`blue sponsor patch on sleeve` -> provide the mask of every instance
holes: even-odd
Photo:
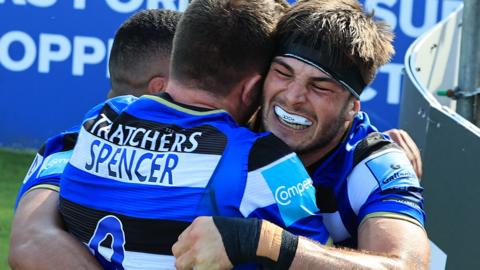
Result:
[[[391,151],[367,161],[366,165],[377,180],[379,186],[382,191],[395,188],[420,187],[419,182],[415,172],[410,162],[402,152],[396,151]]]
[[[312,180],[306,171],[298,157],[294,153],[275,163],[273,166],[268,166],[264,169],[262,169],[261,173],[267,183],[273,194],[283,220],[287,227],[299,220],[313,214],[318,211],[316,204],[315,193],[315,189],[312,184]]]
[[[45,159],[40,169],[37,177],[39,178],[56,174],[59,174],[63,172],[71,157],[73,152],[73,150],[68,151],[60,152],[59,152],[52,154],[45,158]]]
[[[35,158],[32,163],[23,181],[23,185],[24,184],[32,178],[32,177],[38,170],[43,163],[44,158],[43,157],[43,156],[37,153]]]

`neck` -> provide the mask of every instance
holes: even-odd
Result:
[[[236,91],[232,91],[231,95],[224,97],[218,97],[207,91],[201,89],[188,87],[176,81],[170,80],[166,92],[176,101],[188,105],[206,108],[215,109],[221,109],[227,111],[238,123],[241,119],[237,112],[238,103],[239,97],[233,97]]]
[[[324,158],[329,154],[340,144],[347,134],[347,133],[351,126],[351,122],[346,122],[344,126],[341,128],[339,130],[332,140],[329,141],[326,145],[310,149],[304,152],[299,154],[301,160],[305,167],[307,167]]]
[[[183,85],[175,81],[170,81],[167,88],[165,92],[169,94],[175,101],[188,105],[206,108],[215,109],[223,109],[220,102],[208,92],[198,89],[190,88]]]

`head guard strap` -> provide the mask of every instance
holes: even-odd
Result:
[[[292,34],[289,38],[282,40],[278,46],[274,56],[281,56],[294,58],[317,68],[321,71],[327,74],[336,80],[355,96],[358,100],[362,92],[366,85],[358,68],[353,65],[342,67],[332,65],[334,64],[329,59],[335,56],[329,55],[329,50],[322,49],[321,45],[309,46],[296,34]]]

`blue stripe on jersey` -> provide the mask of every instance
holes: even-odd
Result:
[[[419,199],[421,188],[408,188],[410,189],[398,190],[398,194],[381,192],[379,188],[371,194],[364,206],[359,210],[358,220],[361,222],[365,216],[371,213],[380,212],[387,212],[403,214],[413,218],[423,225],[425,221],[425,213],[423,210],[423,200]]]
[[[64,173],[68,176],[68,180],[62,177],[61,184],[61,196],[66,199],[81,205],[103,211],[114,212],[124,215],[133,217],[185,221],[192,221],[196,216],[195,210],[204,188],[180,187],[170,187],[125,183],[108,179],[99,179],[68,164]]]
[[[231,216],[242,216],[237,206],[240,205],[245,187],[248,169],[248,164],[247,159],[240,159],[237,157],[247,157],[255,138],[242,132],[238,134],[231,134],[227,132],[229,139],[217,168],[225,168],[223,169],[216,169],[206,187],[200,203],[199,208],[214,215]],[[242,138],[236,137],[240,134]],[[219,128],[219,130],[228,130]],[[225,192],[227,190],[230,192]]]

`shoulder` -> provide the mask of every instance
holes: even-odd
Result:
[[[130,95],[120,96],[112,98],[98,104],[92,108],[85,114],[84,119],[87,120],[98,117],[99,115],[103,114],[109,118],[112,118],[120,113],[132,103],[138,99],[137,97]]]
[[[421,195],[422,189],[420,186],[419,181],[411,164],[404,152],[395,144],[384,138],[379,133],[370,135],[358,145],[355,151],[354,164],[353,169],[347,178],[348,199],[352,208],[356,215],[361,219],[370,214],[382,212],[397,213],[404,215],[411,216],[423,224],[423,199]]]
[[[60,176],[70,159],[77,140],[79,127],[77,126],[50,138],[46,141],[38,151],[28,170],[21,187],[17,196],[17,203],[22,196],[31,190],[39,188],[44,188],[58,190]]]
[[[261,133],[257,138],[253,144],[249,154],[248,167],[248,171],[253,171],[257,169],[265,166],[273,162],[289,155],[294,152],[281,140],[277,137],[271,133]]]
[[[408,187],[409,186],[419,187],[419,181],[410,162],[404,152],[394,143],[389,140],[381,133],[375,132],[370,134],[357,145],[354,154],[353,170],[348,177],[348,185],[356,190],[368,187],[372,190],[378,188],[382,191],[394,188]]]
[[[363,160],[376,153],[389,149],[395,148],[400,149],[397,145],[387,138],[386,136],[379,132],[370,132],[366,137],[359,141],[354,150],[354,155],[353,166],[355,166]]]

